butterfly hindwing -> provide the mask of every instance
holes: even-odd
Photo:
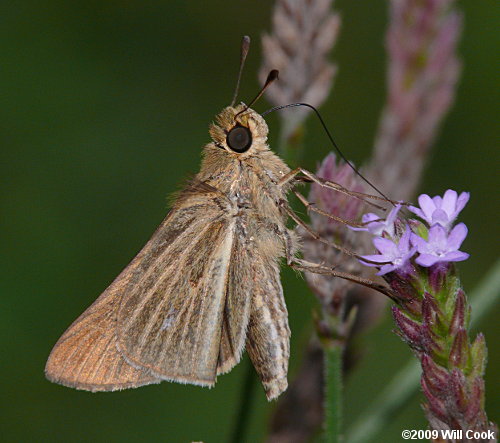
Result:
[[[287,388],[287,379],[288,363],[290,352],[290,330],[288,324],[288,316],[280,280],[279,267],[275,261],[267,261],[263,258],[255,263],[254,269],[255,283],[252,294],[252,301],[246,346],[247,351],[264,387],[268,400],[276,398]]]
[[[218,375],[228,372],[240,361],[245,345],[250,314],[253,286],[255,285],[253,268],[256,251],[246,245],[244,236],[240,235],[240,229],[237,228],[231,258],[227,287],[227,292],[223,315],[221,338],[217,371]]]

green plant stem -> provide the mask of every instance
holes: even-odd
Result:
[[[324,407],[325,413],[325,441],[328,443],[338,443],[341,441],[342,411],[342,393],[343,389],[342,376],[342,364],[343,348],[341,344],[336,343],[324,346],[325,372],[325,403]]]
[[[394,413],[412,397],[418,389],[421,373],[420,363],[412,358],[395,376],[372,404],[351,427],[347,435],[346,443],[364,443],[375,440],[379,432],[386,426],[389,421],[394,419]],[[500,295],[500,260],[498,260],[471,294],[470,301],[472,309],[471,327],[475,327],[483,316],[494,306]]]

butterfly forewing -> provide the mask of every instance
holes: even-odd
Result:
[[[135,270],[122,297],[117,318],[118,348],[131,365],[146,369],[160,378],[211,386],[215,381],[230,262],[234,236],[234,220],[228,217],[226,212],[220,210],[218,196],[206,195],[204,203],[197,194],[195,205],[188,198],[181,208],[175,208],[172,216],[154,242],[150,242],[147,258]]]
[[[164,379],[211,385],[215,380],[228,275],[228,265],[232,248],[233,236],[232,223],[220,209],[226,202],[213,187],[190,184],[178,199],[177,203],[146,245],[131,263],[97,300],[68,329],[55,346],[46,364],[46,375],[50,380],[69,386],[94,391],[120,389],[158,382]]]

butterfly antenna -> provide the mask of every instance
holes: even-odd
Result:
[[[242,39],[241,45],[240,64],[237,80],[236,86],[231,104],[230,106],[233,107],[236,101],[239,91],[240,83],[245,62],[247,55],[249,51],[250,43],[250,37],[245,35]]]
[[[313,106],[307,103],[293,103],[291,104],[283,105],[274,107],[268,110],[261,114],[263,116],[271,112],[288,108],[302,106],[312,109],[318,118],[330,141],[335,149],[339,155],[352,170],[364,181],[373,189],[378,193],[384,198],[389,201],[391,200],[379,189],[360,173],[357,169],[347,158],[340,149],[336,143],[321,115],[317,109]]]
[[[235,118],[239,115],[247,111],[263,94],[269,85],[279,78],[279,71],[277,70],[271,70],[268,76],[264,85],[254,99],[242,110],[235,115]]]

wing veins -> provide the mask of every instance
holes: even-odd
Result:
[[[80,366],[77,374],[75,378],[78,379],[79,379],[82,371],[84,367],[92,355],[93,351],[95,347],[95,337],[94,339],[94,343],[93,343],[88,347],[85,358],[84,358],[83,362],[80,363]],[[101,354],[104,355],[104,354],[105,353]]]
[[[165,296],[161,301],[156,308],[147,325],[144,329],[138,341],[142,346],[151,331],[151,330],[156,322],[157,318],[163,307],[167,299]],[[148,293],[148,301],[155,292],[156,288],[164,281],[167,276],[172,276],[166,271],[174,266],[172,263],[163,273]],[[168,288],[174,287],[180,278],[183,278],[182,272],[178,272],[174,274],[174,278],[165,290],[168,294]],[[209,224],[193,241],[185,252],[190,252],[196,245],[196,241],[209,229]],[[176,263],[176,267],[180,270],[184,267],[181,265],[185,263],[189,255],[188,253],[185,253],[180,263]],[[155,341],[161,332],[161,327],[155,337]]]
[[[109,340],[100,356],[98,361],[95,366],[91,379],[94,379],[99,370],[101,369],[104,358],[107,353],[112,340]],[[81,370],[79,373],[79,377],[80,376]]]
[[[162,272],[161,278],[156,281],[154,285],[142,299],[140,303],[136,307],[132,315],[129,320],[129,323],[135,322],[144,307],[150,299],[155,293],[155,289],[158,287],[159,283],[163,281],[165,277],[170,274],[166,271],[174,266],[172,263],[169,267]],[[171,242],[166,248],[159,257],[155,258],[155,263],[161,263],[161,259],[167,254],[170,249],[170,246],[177,242]],[[141,275],[141,280],[144,281],[153,273],[154,269],[148,269],[148,271]],[[184,233],[191,232],[199,224],[193,223],[188,230],[184,231]],[[199,238],[207,228],[199,234],[195,237],[195,240]]]
[[[64,374],[67,366],[73,358],[76,353],[81,350],[81,343],[78,343],[78,345],[74,347],[74,348],[68,358],[66,359],[59,372],[59,374]]]
[[[229,225],[227,229],[227,233],[230,237],[229,239],[225,238],[221,242],[222,244],[217,246],[217,247],[211,255],[212,257],[215,252],[218,252],[219,248],[224,246],[226,242],[229,242],[225,249],[229,249],[229,256],[226,258],[225,263],[221,263],[220,268],[226,268],[221,270],[224,274],[223,281],[220,289],[225,288],[224,293],[222,296],[224,299],[227,292],[227,284],[229,268],[229,264],[234,236],[234,222]],[[202,308],[200,313],[198,313],[198,322],[195,331],[199,331],[203,318],[207,303],[202,304]],[[184,341],[187,334],[187,325],[190,323],[186,322],[181,336],[181,341]],[[191,355],[191,362],[192,364],[196,356],[194,351]],[[205,284],[204,296],[206,296],[209,285]],[[177,370],[179,361],[177,362],[176,367]],[[194,296],[193,298],[192,305],[194,305]],[[205,273],[205,279],[208,277]],[[225,232],[222,229],[221,232]],[[218,296],[215,293],[214,296]]]

